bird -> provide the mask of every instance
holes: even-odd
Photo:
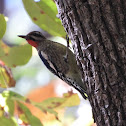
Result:
[[[59,43],[46,39],[42,33],[38,31],[33,31],[25,35],[17,35],[20,37],[25,39],[29,44],[37,49],[38,53],[38,54],[40,58],[44,64],[51,72],[62,80],[66,82],[69,85],[73,87],[78,91],[79,91],[83,98],[86,99],[87,99],[86,90],[86,85],[82,82],[81,75],[79,69],[79,68],[77,65],[74,53],[67,47]]]

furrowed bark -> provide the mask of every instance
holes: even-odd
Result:
[[[92,110],[97,126],[126,126],[126,0],[54,0],[57,6],[58,10],[58,15],[61,20],[64,27],[71,40],[78,64],[81,70],[84,83],[87,87],[87,92],[90,103],[92,107]],[[88,45],[93,44],[90,46]]]

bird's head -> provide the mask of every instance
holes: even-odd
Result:
[[[44,40],[46,39],[42,34],[41,32],[37,31],[33,31],[31,32],[26,35],[17,35],[20,37],[26,39],[29,44],[37,48],[39,43],[40,43]]]

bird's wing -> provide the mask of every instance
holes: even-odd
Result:
[[[38,51],[38,53],[45,66],[53,73],[56,75],[57,75],[57,71],[55,67],[57,67],[53,65],[52,62],[50,62],[47,55],[43,52],[42,51]]]

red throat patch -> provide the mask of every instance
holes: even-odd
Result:
[[[32,40],[27,40],[30,45],[35,47],[35,49],[38,45],[36,44],[38,43]]]

